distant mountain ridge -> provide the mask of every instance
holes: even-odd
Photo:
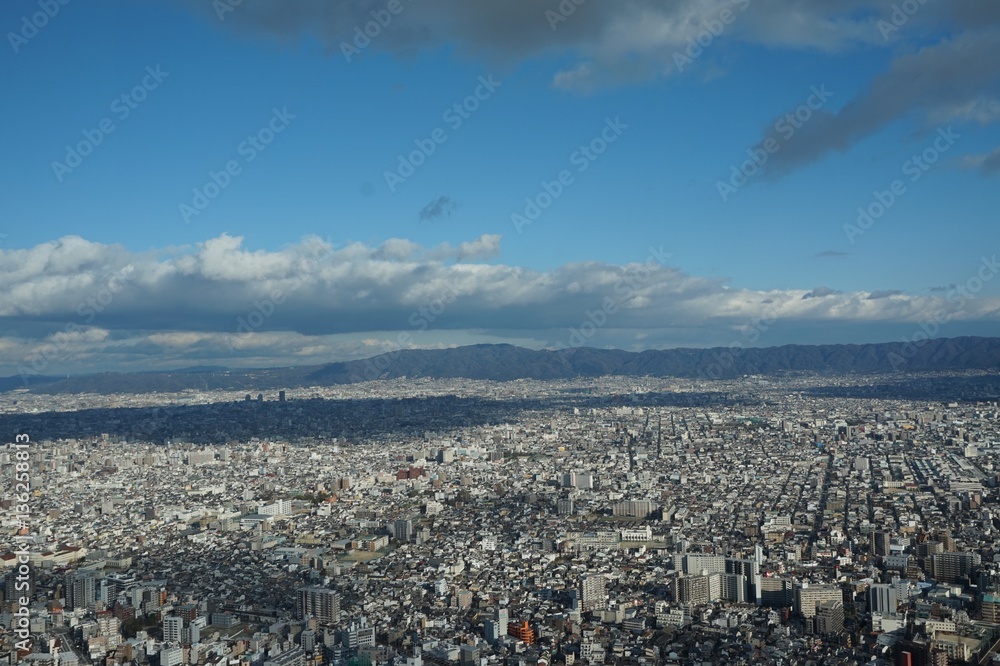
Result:
[[[632,352],[581,347],[555,351],[537,351],[506,344],[470,346],[429,350],[398,350],[366,359],[313,366],[243,370],[188,368],[171,372],[107,373],[64,378],[44,377],[28,378],[27,388],[46,393],[135,393],[191,389],[210,390],[258,390],[344,384],[370,380],[406,377],[459,378],[504,381],[519,379],[561,379],[615,375],[716,379],[752,375],[776,375],[788,373],[846,374],[974,370],[1000,370],[1000,338],[964,337],[923,341],[919,344],[898,342],[867,344],[805,345],[739,349],[715,348],[705,349],[683,348]],[[26,386],[20,377],[0,378],[0,390],[10,390]]]

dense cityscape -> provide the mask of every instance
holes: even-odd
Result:
[[[587,663],[678,664],[937,664],[989,662],[1000,640],[1000,543],[996,520],[1000,418],[996,399],[851,397],[868,386],[893,381],[900,395],[977,378],[963,376],[743,378],[729,382],[617,377],[558,381],[396,380],[246,395],[218,392],[135,395],[43,395],[21,390],[0,396],[0,419],[11,438],[2,457],[6,477],[3,642],[3,663],[78,664],[386,665]],[[13,497],[18,470],[28,470],[30,493]]]
[[[1000,0],[0,0],[2,104],[0,239],[0,666],[1000,666]]]

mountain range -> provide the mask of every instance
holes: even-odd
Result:
[[[637,352],[579,347],[557,351],[528,349],[506,344],[490,345],[484,344],[444,349],[395,351],[364,359],[321,365],[257,369],[228,369],[216,367],[198,367],[164,372],[104,373],[65,377],[37,376],[0,378],[0,392],[24,388],[43,393],[137,393],[191,389],[210,390],[257,390],[345,384],[370,380],[406,377],[457,378],[504,381],[526,378],[543,380],[616,375],[716,379],[727,379],[744,375],[905,373],[931,371],[1000,370],[1000,338],[962,337],[958,338],[869,344],[803,345],[740,349],[714,348],[705,349],[683,348]]]

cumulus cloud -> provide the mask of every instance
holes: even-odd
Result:
[[[949,321],[995,325],[1000,317],[1000,298],[952,298],[950,293],[916,296],[895,292],[843,292],[827,287],[760,291],[736,287],[721,279],[688,274],[668,265],[669,256],[656,249],[626,265],[582,261],[540,271],[484,261],[500,252],[501,237],[488,234],[455,246],[425,247],[404,239],[391,239],[377,246],[354,243],[340,247],[314,237],[278,250],[248,250],[241,237],[222,235],[190,247],[139,254],[73,236],[21,250],[0,250],[0,363],[13,374],[24,368],[41,373],[201,364],[239,366],[317,363],[361,357],[399,347],[399,331],[410,334],[406,345],[431,346],[505,341],[539,347],[556,345],[598,311],[606,318],[592,344],[615,346],[726,343],[729,336],[764,316],[785,329],[823,325],[824,334],[874,324],[910,326],[945,312]]]

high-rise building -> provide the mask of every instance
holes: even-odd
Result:
[[[557,511],[558,515],[563,516],[571,515],[574,513],[575,507],[573,499],[569,498],[560,498],[557,502]]]
[[[297,617],[302,620],[312,616],[322,623],[335,623],[339,621],[340,615],[340,603],[339,596],[335,591],[317,586],[299,588],[297,602]]]
[[[844,610],[842,601],[830,600],[821,603],[817,606],[815,620],[816,633],[823,635],[839,633],[843,630],[844,622]]]
[[[503,634],[503,629],[504,625],[499,624],[495,619],[487,619],[484,623],[484,633],[486,641],[491,644],[499,640]]]
[[[605,580],[603,574],[586,574],[581,577],[580,586],[581,611],[585,612],[603,607],[607,597],[605,586]]]
[[[9,602],[16,601],[22,597],[33,598],[35,588],[34,583],[35,576],[33,567],[28,570],[27,575],[19,574],[15,570],[8,572],[5,578],[5,594],[4,599]]]
[[[646,518],[652,514],[657,508],[650,500],[627,500],[613,504],[613,515],[621,517],[631,517]]]
[[[727,565],[725,556],[708,554],[691,553],[687,554],[674,554],[674,565],[677,570],[685,574],[700,574],[723,573],[727,572]]]
[[[674,578],[674,597],[678,602],[696,605],[706,604],[711,602],[711,585],[708,575],[685,575]]]
[[[795,603],[794,610],[807,618],[815,617],[818,606],[827,601],[843,601],[843,592],[839,587],[832,585],[810,585],[803,582],[801,586],[795,590]]]
[[[887,556],[890,551],[890,540],[891,536],[889,532],[883,531],[878,531],[873,534],[873,548],[875,556]]]
[[[762,577],[760,573],[759,563],[757,559],[743,559],[727,558],[725,562],[725,572],[731,574],[738,574],[744,576],[746,581],[746,589],[744,593],[745,599],[749,602],[761,603],[761,583]]]
[[[505,628],[509,623],[509,612],[508,608],[504,607],[499,607],[496,611],[495,617],[497,622],[501,628]]]
[[[393,535],[396,540],[405,542],[411,540],[413,533],[413,525],[412,520],[404,519],[400,519],[393,522]]]
[[[983,621],[991,623],[1000,623],[1000,594],[994,591],[987,591],[982,594],[980,604],[981,616]]]
[[[168,616],[163,619],[163,640],[168,643],[179,644],[182,642],[183,635],[184,621],[182,617],[173,615],[175,616]]]
[[[65,598],[67,610],[84,609],[97,600],[97,572],[92,570],[77,570],[68,573],[65,578]]]
[[[872,613],[893,614],[897,611],[897,595],[895,586],[888,584],[872,584],[869,589],[869,609]]]
[[[941,552],[930,555],[931,571],[934,578],[944,582],[956,582],[959,577],[968,576],[981,560],[979,554],[968,552]]]

